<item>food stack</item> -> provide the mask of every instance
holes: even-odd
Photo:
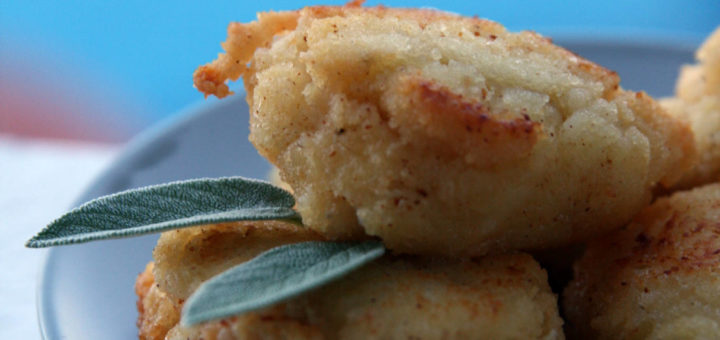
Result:
[[[260,13],[256,22],[230,24],[223,54],[194,73],[195,86],[207,95],[231,95],[226,81],[243,78],[250,110],[251,142],[279,171],[280,177],[292,189],[303,225],[280,221],[236,222],[174,230],[162,234],[151,263],[137,281],[140,338],[148,339],[317,339],[417,339],[710,338],[720,336],[720,186],[713,185],[660,198],[650,205],[657,194],[716,181],[720,170],[720,147],[715,141],[720,120],[720,32],[699,53],[701,64],[683,70],[677,98],[665,101],[666,109],[644,93],[621,89],[619,75],[555,45],[550,40],[532,32],[510,33],[498,23],[431,10],[364,7],[357,1],[341,7],[308,7],[297,11]],[[179,322],[183,305],[203,282],[274,247],[308,241],[355,242],[381,240],[387,253],[341,278],[264,308],[191,326]],[[554,252],[588,243],[587,250],[577,263],[563,302],[564,323],[546,273],[531,254]]]
[[[720,226],[706,211],[718,208],[720,188],[713,186],[661,199],[649,208],[654,192],[668,192],[693,180],[687,178],[697,171],[696,145],[700,144],[688,125],[701,125],[676,112],[670,115],[648,95],[620,89],[618,75],[553,44],[533,32],[510,33],[497,23],[430,10],[365,8],[358,2],[341,7],[309,7],[295,12],[261,13],[255,23],[229,25],[224,55],[195,71],[194,80],[199,91],[221,97],[231,94],[225,82],[243,77],[250,109],[251,143],[274,165],[295,196],[304,227],[281,222],[245,222],[174,231],[163,235],[155,251],[155,282],[149,269],[139,279],[141,307],[177,309],[202,281],[273,246],[306,240],[337,241],[379,239],[389,249],[386,255],[339,280],[268,308],[190,327],[176,326],[177,318],[162,326],[145,311],[140,319],[141,335],[169,327],[168,338],[393,338],[564,339],[557,298],[548,286],[546,273],[529,253],[590,242],[563,301],[569,338],[622,338],[719,334],[717,271]],[[681,288],[681,281],[689,276],[705,285]],[[678,300],[681,312],[669,312]],[[659,302],[670,293],[679,298]],[[717,167],[706,177],[717,178]]]

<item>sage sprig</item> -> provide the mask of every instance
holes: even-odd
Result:
[[[81,243],[95,240],[135,236],[196,225],[245,220],[284,220],[299,221],[300,217],[292,208],[296,204],[292,194],[266,182],[238,177],[211,179],[199,179],[175,182],[130,190],[92,200],[69,212],[53,222],[27,242],[26,246],[36,248]]]
[[[334,280],[338,279],[365,264],[383,255],[385,248],[380,241],[367,241],[365,242],[306,242],[282,246],[271,249],[246,262],[232,268],[214,277],[202,284],[186,302],[183,308],[181,322],[185,325],[191,325],[209,320],[218,319],[262,308],[296,296]]]
[[[292,194],[266,182],[238,177],[188,180],[130,190],[99,198],[72,210],[53,222],[27,242],[26,246],[35,248],[80,243],[96,240],[135,236],[196,225],[245,220],[288,220],[300,224],[300,216],[293,209],[295,202]],[[378,241],[359,242],[307,242],[281,246],[268,250],[249,261],[232,268],[202,284],[183,306],[182,323],[188,325],[238,314],[266,307],[301,294],[337,279],[384,254],[386,248]]]

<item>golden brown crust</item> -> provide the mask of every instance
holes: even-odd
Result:
[[[408,108],[403,112],[412,113],[402,117],[396,117],[398,123],[405,129],[418,129],[423,138],[434,138],[442,140],[435,144],[444,147],[436,154],[452,159],[460,156],[477,160],[472,166],[487,167],[512,160],[526,157],[532,149],[541,133],[541,123],[532,121],[526,113],[520,117],[500,118],[498,114],[492,114],[487,106],[482,103],[468,99],[433,80],[428,80],[421,77],[408,77],[402,81],[400,92],[408,98]]]
[[[677,81],[676,88],[676,97],[663,100],[662,105],[673,115],[688,122],[694,134],[694,140],[699,156],[695,165],[683,175],[673,189],[685,189],[717,181],[720,177],[720,122],[720,27],[705,41],[696,54],[698,63],[694,65],[687,65],[683,67]]]
[[[510,33],[497,23],[429,10],[362,8],[356,7],[309,7],[296,12],[295,28],[281,31],[264,19],[246,25],[269,32],[265,43],[248,45],[244,51],[226,50],[228,55],[250,55],[243,75],[250,111],[251,141],[262,155],[279,168],[282,177],[293,189],[304,224],[335,240],[378,235],[391,250],[409,253],[475,257],[491,252],[559,246],[583,240],[626,224],[636,212],[649,203],[657,184],[670,185],[693,163],[694,145],[687,125],[668,115],[648,95],[621,90],[616,73],[574,55],[533,32]],[[208,67],[222,69],[222,57]]]
[[[408,259],[386,259],[370,265],[344,279],[301,297],[263,310],[191,327],[174,326],[165,330],[167,339],[403,339],[416,336],[426,339],[502,338],[512,339],[562,339],[561,321],[557,313],[554,297],[546,283],[547,276],[528,255],[505,255],[474,262],[440,261],[423,261]],[[171,315],[163,315],[164,319],[178,319],[179,310],[171,310]]]
[[[162,292],[155,283],[152,271],[154,263],[150,262],[146,267],[145,271],[139,275],[136,281],[135,290],[138,297],[137,306],[139,315],[137,322],[139,340],[160,340],[165,339],[166,333],[178,323],[180,318],[180,308],[183,302],[179,302]]]
[[[152,263],[148,263],[144,271],[140,274],[138,276],[135,283],[135,292],[138,297],[138,301],[136,303],[136,307],[139,315],[136,324],[140,332],[140,334],[149,333],[145,329],[144,323],[145,314],[145,310],[143,302],[154,282],[154,278],[152,274]],[[141,339],[144,337],[141,334]]]
[[[324,239],[313,231],[280,221],[260,221],[251,223],[243,222],[186,228],[165,232],[161,236],[153,252],[155,263],[153,270],[158,284],[162,290],[180,301],[187,299],[200,283],[234,265],[248,260],[260,253],[279,245]]]
[[[720,130],[720,96],[707,96],[702,98],[698,102],[690,103],[678,98],[664,99],[661,103],[671,113],[689,122],[694,134],[694,142],[698,153],[697,161],[691,169],[683,173],[681,179],[671,188],[676,189],[686,189],[720,180],[720,135],[716,132]]]
[[[199,67],[193,75],[193,81],[196,88],[207,95],[212,94],[220,98],[233,94],[225,84],[227,80],[236,80],[248,70],[247,64],[256,49],[268,46],[276,34],[294,28],[297,22],[298,12],[269,12],[258,14],[258,21],[249,24],[231,23],[228,28],[228,40],[221,45],[228,53],[219,55],[217,60],[210,64]]]
[[[313,6],[294,11],[258,13],[258,20],[250,23],[231,23],[228,27],[228,40],[221,45],[227,53],[220,54],[216,60],[209,64],[201,66],[194,72],[193,79],[195,87],[207,96],[212,95],[222,98],[232,93],[225,83],[229,81],[235,81],[249,70],[247,66],[257,48],[266,48],[272,43],[273,38],[295,28],[300,17],[306,20],[318,19],[336,16],[346,16],[360,13],[369,14],[379,17],[400,17],[415,20],[419,26],[423,27],[433,22],[447,20],[456,22],[460,21],[471,27],[470,33],[477,37],[484,37],[493,40],[506,32],[502,25],[488,20],[464,17],[440,11],[428,9],[408,9],[388,8],[383,6],[371,7],[362,7],[363,1],[353,1],[343,6]],[[527,36],[533,40],[532,47],[538,53],[559,53],[573,61],[569,67],[575,72],[587,75],[605,83],[605,88],[616,90],[619,85],[619,78],[616,73],[589,61],[571,52],[554,45],[551,40],[531,32],[526,32]],[[530,48],[526,46],[517,46],[514,48]]]
[[[685,192],[679,192],[667,198],[660,199],[637,216],[632,224],[602,239],[590,242],[584,255],[575,265],[575,277],[565,292],[563,301],[571,334],[579,338],[619,339],[668,338],[714,338],[720,335],[720,243],[720,183]]]
[[[531,257],[525,254],[505,254],[475,261],[386,256],[351,273],[346,277],[298,297],[261,310],[185,328],[177,325],[182,301],[174,298],[153,281],[151,266],[138,279],[138,286],[152,289],[138,289],[141,326],[141,336],[150,339],[273,339],[404,339],[416,337],[427,339],[499,338],[506,339],[563,339],[562,321],[558,316],[556,298],[547,285],[547,275]],[[226,269],[238,262],[246,260],[245,255],[223,246],[226,239],[235,239],[243,232],[241,228],[229,228],[221,226],[206,226],[204,230],[217,229],[215,234],[223,236],[208,239],[198,232],[189,238],[197,253],[211,253],[228,259],[222,263]],[[188,242],[188,238],[174,237],[163,240],[166,248],[183,249]],[[165,277],[188,271],[198,264],[191,261],[179,263],[172,271],[162,273]],[[239,247],[251,247],[254,245],[240,239]],[[284,232],[275,230],[273,234],[285,239]],[[288,229],[303,230],[289,224]],[[175,320],[168,328],[167,320]],[[175,308],[157,308],[170,305]]]
[[[697,65],[692,65],[684,66],[678,80],[676,87],[676,93],[678,97],[688,102],[696,102],[707,96],[720,96],[720,27],[718,27],[706,40],[696,53]]]

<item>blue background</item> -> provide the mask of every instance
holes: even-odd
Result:
[[[192,86],[191,74],[197,66],[210,61],[221,51],[219,43],[225,39],[227,24],[232,21],[252,21],[257,11],[296,9],[309,3],[298,1],[167,1],[95,1],[69,0],[65,1],[0,1],[0,93],[5,88],[5,96],[16,97],[18,92],[33,93],[33,100],[46,101],[49,107],[41,110],[48,117],[68,110],[67,118],[93,122],[115,132],[114,140],[126,138],[143,128],[203,98]],[[660,41],[665,37],[695,46],[720,23],[720,1],[518,1],[398,1],[383,1],[386,6],[432,7],[467,15],[474,15],[500,22],[512,30],[531,29],[551,37],[573,35],[592,39],[597,37],[634,39],[646,37]],[[13,115],[13,107],[0,107],[0,115]],[[342,4],[344,1],[327,1],[326,4]],[[365,5],[376,5],[379,1],[368,1]]]

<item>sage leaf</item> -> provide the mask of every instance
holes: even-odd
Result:
[[[281,246],[269,250],[246,262],[232,268],[214,277],[202,284],[186,302],[182,312],[182,325],[191,325],[210,320],[218,319],[262,308],[293,297],[338,279],[365,264],[383,255],[385,249],[382,243],[378,241],[352,242],[321,242],[314,241]]]
[[[81,243],[94,240],[127,237],[198,225],[243,220],[265,220],[276,219],[298,221],[300,217],[292,208],[296,202],[291,194],[266,182],[238,177],[187,180],[130,190],[92,200],[69,212],[53,222],[27,242],[26,246],[34,248]]]

